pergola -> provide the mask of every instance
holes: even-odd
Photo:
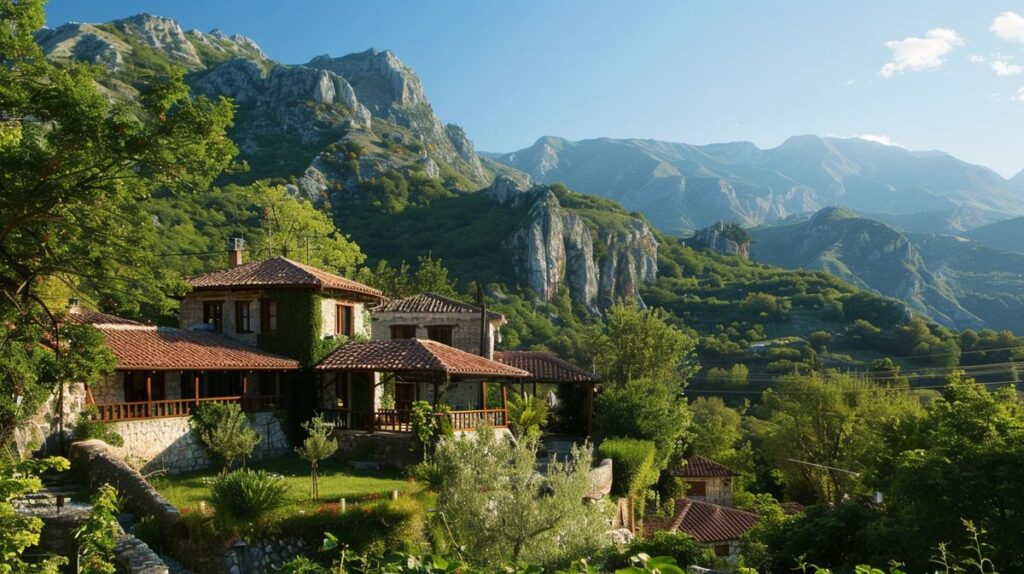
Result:
[[[473,390],[473,402],[478,402],[479,409],[453,409],[447,414],[454,431],[474,430],[482,422],[498,428],[508,425],[506,383],[521,380],[529,376],[527,371],[456,349],[435,341],[418,339],[393,339],[349,344],[340,347],[314,367],[323,376],[328,374],[365,375],[359,383],[377,387],[380,374],[392,375],[398,384],[406,385],[401,404],[397,398],[394,408],[381,408],[377,394],[371,391],[366,406],[349,405],[336,409],[325,409],[338,428],[367,431],[384,430],[403,432],[411,431],[411,401],[428,400],[436,406],[445,403],[446,394],[456,387],[466,390],[465,384],[477,384],[479,389]],[[501,408],[488,408],[487,383],[498,383],[501,389]],[[350,393],[367,390],[352,388]]]

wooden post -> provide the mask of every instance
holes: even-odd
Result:
[[[242,371],[242,384],[241,397],[240,402],[243,410],[247,410],[246,407],[248,391],[249,371]]]
[[[502,406],[504,413],[503,417],[503,421],[506,426],[509,424],[508,417],[507,389],[507,388],[505,383],[501,383],[502,399]]]
[[[586,432],[589,439],[592,435],[592,428],[593,410],[594,390],[595,386],[593,382],[588,382],[587,387],[585,405],[585,412]]]
[[[152,401],[152,371],[147,371],[146,376],[146,415],[147,417],[151,415]]]
[[[481,390],[480,394],[481,400],[481,410],[486,411],[487,409],[487,384],[486,380],[481,382]]]
[[[200,392],[200,372],[196,371],[193,378],[194,398],[195,404],[197,408],[199,404]]]
[[[532,393],[535,398],[537,395],[538,388],[536,380],[534,380],[532,384]]]

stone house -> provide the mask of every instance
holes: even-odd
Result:
[[[368,339],[370,335],[368,307],[379,303],[385,299],[380,291],[352,280],[282,257],[243,263],[241,245],[236,243],[229,246],[229,268],[193,277],[187,281],[192,290],[182,300],[179,319],[181,328],[211,331],[268,351],[279,353],[300,361],[304,367],[310,367],[319,359],[324,340],[342,342]]]
[[[257,456],[277,454],[287,451],[288,445],[273,411],[282,407],[284,376],[299,369],[299,361],[261,350],[234,339],[213,333],[152,326],[71,305],[64,321],[92,325],[101,333],[115,357],[115,371],[98,383],[85,387],[85,404],[96,407],[98,420],[108,423],[124,440],[122,456],[139,460],[149,468],[161,468],[174,472],[189,470],[207,465],[209,461],[190,431],[187,418],[198,405],[209,402],[238,402],[245,411],[253,413],[254,426],[262,438]]]
[[[732,482],[737,473],[720,463],[699,455],[695,455],[687,459],[686,464],[680,468],[675,468],[668,470],[671,475],[684,481],[688,485],[687,498],[729,507],[733,506],[732,495]]]
[[[372,313],[372,340],[409,339],[428,339],[489,359],[493,358],[495,343],[500,343],[500,329],[507,321],[502,314],[486,311],[482,308],[434,293],[427,292],[404,298],[388,301],[375,308]]]
[[[675,507],[672,515],[666,518],[659,517],[648,519],[643,526],[647,537],[658,531],[679,532],[687,534],[700,543],[711,546],[716,556],[734,565],[739,558],[739,539],[744,533],[755,525],[758,519],[756,514],[720,505],[689,498],[680,498],[675,500]]]

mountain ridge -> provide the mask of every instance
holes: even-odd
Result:
[[[863,211],[874,210],[903,217],[919,213],[923,204],[931,211],[966,210],[979,213],[973,218],[986,223],[1013,215],[1024,215],[1024,199],[1007,180],[992,170],[962,161],[941,151],[913,151],[856,138],[841,138],[804,135],[790,137],[778,146],[764,149],[745,141],[697,145],[648,139],[597,138],[573,141],[548,135],[538,139],[532,146],[500,156],[496,160],[523,171],[540,182],[560,181],[579,191],[609,197],[645,214],[663,231],[672,233],[704,227],[722,219],[752,226],[779,220],[796,213],[812,212],[831,205],[841,205]]]

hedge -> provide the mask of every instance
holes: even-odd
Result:
[[[613,493],[633,498],[638,497],[643,497],[645,491],[658,480],[658,472],[655,465],[656,455],[656,447],[652,441],[622,438],[610,438],[604,440],[598,448],[599,459],[610,458],[613,462]]]

